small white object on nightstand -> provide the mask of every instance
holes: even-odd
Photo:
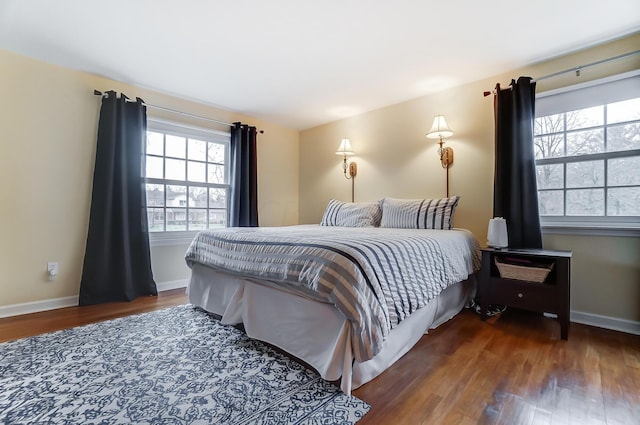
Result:
[[[494,248],[504,248],[508,247],[508,238],[506,221],[503,217],[497,217],[489,220],[488,231],[488,246]]]

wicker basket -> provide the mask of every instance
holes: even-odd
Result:
[[[518,265],[502,262],[496,257],[494,259],[500,275],[500,277],[509,279],[520,280],[539,283],[543,283],[553,268],[553,263],[548,265],[537,264],[533,265]]]

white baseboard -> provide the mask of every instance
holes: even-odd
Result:
[[[588,325],[638,335],[640,335],[640,322],[588,313],[577,311],[570,311],[570,321]]]
[[[15,316],[68,307],[77,306],[79,297],[77,296],[69,296],[71,297],[66,297],[30,302],[4,306],[0,306],[0,318]]]
[[[573,322],[633,334],[640,335],[640,322],[616,318],[578,311],[571,311],[569,319]],[[14,316],[74,306],[78,305],[78,296],[65,297],[4,306],[0,306],[0,318],[4,318]],[[177,280],[157,283],[156,285],[159,292],[180,288],[184,288],[188,285],[189,279]]]
[[[162,282],[156,283],[157,289],[159,292],[164,291],[181,288],[186,288],[189,282],[189,281],[188,277],[187,279],[176,280],[172,281]]]
[[[77,306],[79,305],[79,296],[74,296],[29,302],[4,306],[0,306],[0,318],[4,318],[9,317],[40,312],[68,307]],[[179,280],[156,283],[157,288],[159,292],[180,288],[186,288],[189,281],[188,279]]]

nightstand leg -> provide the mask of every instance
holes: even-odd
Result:
[[[480,306],[481,312],[480,310],[481,316],[481,320],[484,321],[487,319],[488,315],[488,304],[487,306],[484,302],[480,302]]]
[[[561,339],[564,340],[568,340],[569,319],[568,315],[564,314],[560,315],[559,313],[558,318],[561,328]]]

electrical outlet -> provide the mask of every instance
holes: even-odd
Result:
[[[47,274],[50,281],[52,281],[56,279],[58,272],[58,262],[48,262],[47,265]]]

